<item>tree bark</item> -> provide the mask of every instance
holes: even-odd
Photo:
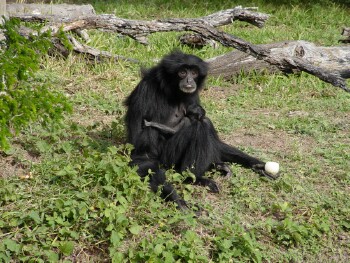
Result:
[[[350,46],[343,46],[329,47],[317,46],[311,42],[301,41],[287,41],[276,43],[257,46],[268,50],[271,55],[278,57],[291,57],[295,56],[304,59],[313,65],[317,65],[324,70],[329,70],[343,78],[350,78]],[[235,51],[216,57],[207,60],[210,66],[210,74],[216,76],[220,75],[226,78],[230,78],[238,74],[243,70],[244,72],[261,71],[275,72],[280,70],[279,68],[273,64],[268,63],[263,60],[258,60],[255,57],[240,51]]]
[[[36,4],[8,4],[8,11],[11,16],[19,16],[20,18],[24,18],[28,20],[35,19],[59,22],[72,22],[84,16],[91,16],[95,15],[95,11],[91,5],[76,5],[58,4],[54,5]],[[235,20],[246,21],[244,22],[250,23],[260,28],[263,27],[266,21],[271,15],[252,11],[258,9],[255,7],[247,7],[237,6],[235,8],[224,10],[196,19],[205,21],[215,27],[230,24]]]
[[[2,16],[6,14],[6,0],[0,0],[0,16]]]
[[[56,22],[60,22],[60,18],[73,19],[78,19],[85,16],[92,16],[97,15],[92,5],[89,4],[87,5],[59,4],[26,4],[12,3],[7,5],[7,11],[10,17],[14,17],[18,15],[29,16],[39,16],[50,17],[49,21]]]
[[[3,22],[3,16],[7,15],[6,14],[6,0],[0,0],[0,26]]]
[[[180,31],[191,31],[200,35],[205,39],[211,39],[217,41],[225,46],[233,47],[238,50],[245,53],[250,56],[270,64],[284,72],[291,73],[295,71],[303,71],[316,76],[320,79],[344,90],[350,92],[346,85],[345,77],[349,77],[346,68],[345,73],[339,74],[340,71],[334,71],[334,68],[322,67],[324,60],[313,62],[312,57],[304,54],[315,54],[315,48],[305,44],[291,48],[289,52],[286,50],[278,52],[274,49],[261,45],[255,45],[244,40],[216,29],[214,26],[223,23],[227,23],[228,19],[223,15],[216,15],[221,12],[200,18],[188,19],[169,19],[146,21],[124,19],[108,14],[83,16],[83,17],[64,18],[60,17],[59,20],[52,20],[52,16],[44,15],[15,15],[23,21],[53,21],[42,30],[51,30],[54,34],[60,30],[67,31],[87,29],[98,29],[117,33],[128,36],[144,44],[147,44],[147,35],[157,32]],[[237,7],[228,11],[230,19],[240,19],[233,10],[238,8],[242,11],[242,7]],[[344,59],[342,56],[329,56],[330,60],[335,59],[334,64],[341,64]],[[323,55],[316,52],[320,58]],[[341,54],[342,48],[337,52]],[[348,53],[347,49],[345,49],[344,53]]]
[[[260,60],[263,60],[268,63],[274,65],[284,72],[290,73],[296,70],[299,71],[303,71],[316,76],[322,80],[342,89],[350,93],[350,89],[347,87],[345,79],[335,73],[332,72],[327,69],[321,69],[318,65],[314,65],[296,54],[290,55],[286,54],[281,56],[271,53],[270,50],[262,46],[254,45],[244,40],[216,29],[210,26],[201,24],[194,24],[190,29],[206,38],[215,39],[225,46],[231,46]]]
[[[6,10],[6,0],[0,0],[0,24],[1,26],[4,22],[3,16],[4,18],[7,15]],[[5,40],[5,36],[2,29],[0,29],[0,41],[4,41]]]
[[[148,44],[146,35],[158,32],[179,31],[188,31],[192,22],[208,24],[212,26],[220,26],[232,23],[232,21],[237,20],[245,21],[259,27],[263,26],[269,15],[251,11],[252,8],[243,8],[239,6],[232,9],[225,10],[206,16],[200,18],[186,19],[168,19],[147,21],[123,19],[111,14],[106,14],[96,15],[92,14],[83,16],[65,16],[49,14],[42,12],[32,13],[26,13],[21,11],[11,13],[11,17],[15,17],[27,22],[42,21],[50,21],[49,25],[43,28],[43,31],[47,30],[51,30],[55,35],[61,28],[65,31],[69,31],[77,29],[98,29],[106,31],[113,32],[128,36],[143,44]]]

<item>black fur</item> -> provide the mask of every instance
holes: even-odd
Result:
[[[126,116],[126,122],[128,134],[128,142],[134,145],[134,149],[132,153],[132,165],[138,165],[138,172],[141,177],[150,175],[150,186],[153,191],[157,191],[159,186],[162,186],[162,195],[164,199],[176,202],[180,208],[187,207],[185,203],[178,195],[172,186],[166,182],[164,169],[173,167],[180,172],[189,169],[195,174],[196,178],[195,184],[208,186],[211,191],[218,192],[218,187],[214,181],[204,177],[205,172],[216,164],[226,171],[224,162],[235,162],[265,175],[264,168],[265,163],[246,154],[241,151],[222,142],[219,138],[216,131],[211,122],[205,115],[205,110],[201,107],[198,93],[202,88],[207,75],[208,67],[206,63],[198,57],[176,51],[165,57],[159,64],[145,72],[141,81],[127,99],[125,103],[128,108]],[[199,73],[195,80],[197,89],[192,93],[185,93],[179,89],[180,78],[177,71],[184,68],[196,68]]]

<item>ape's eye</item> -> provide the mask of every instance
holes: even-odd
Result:
[[[178,73],[179,77],[181,78],[185,78],[187,76],[187,72],[184,70],[180,70]]]
[[[194,69],[191,70],[192,75],[194,78],[198,76],[198,70]]]

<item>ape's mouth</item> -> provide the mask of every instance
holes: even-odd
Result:
[[[192,93],[196,91],[196,87],[191,85],[185,85],[187,86],[183,86],[180,88],[182,92],[187,93]]]

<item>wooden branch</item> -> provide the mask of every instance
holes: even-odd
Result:
[[[75,21],[85,17],[95,16],[95,11],[91,5],[76,5],[58,4],[54,5],[34,4],[7,4],[10,17],[17,17],[21,19],[29,21],[36,20],[67,23]],[[194,20],[201,20],[215,27],[230,24],[236,20],[244,21],[252,24],[258,27],[263,27],[266,21],[271,15],[251,11],[258,9],[255,7],[247,7],[237,6],[237,7],[230,9],[220,11],[204,17],[191,19]],[[125,20],[127,24],[131,20],[122,19],[112,15],[107,15],[107,20],[113,21],[117,19]],[[106,19],[106,15],[102,15],[102,20]],[[143,24],[145,21],[141,21]]]
[[[286,41],[277,43],[262,45],[258,46],[268,50],[271,55],[281,57],[291,57],[295,56],[304,59],[313,65],[317,65],[324,70],[329,70],[343,78],[350,78],[350,46],[322,47],[306,41]],[[263,71],[274,72],[279,71],[278,67],[263,60],[259,60],[249,54],[239,51],[234,51],[217,57],[212,58],[207,60],[210,66],[210,74],[216,76],[220,75],[226,78],[230,78],[238,74],[242,71],[246,72],[259,71]]]
[[[7,12],[10,17],[14,17],[18,15],[39,16],[45,16],[51,18],[47,21],[59,22],[62,17],[69,19],[77,19],[81,17],[87,16],[96,15],[96,13],[92,5],[89,4],[87,5],[59,4],[26,4],[12,3],[6,5],[7,9]]]
[[[207,16],[201,18],[214,27],[218,27],[223,25],[230,24],[234,20],[238,20],[247,22],[252,24],[260,28],[264,26],[265,22],[271,15],[249,11],[252,10],[257,10],[257,8],[251,7],[245,8],[238,6],[235,8],[217,12],[211,15]],[[211,47],[215,48],[219,45],[213,40],[203,38],[201,35],[193,33],[187,33],[179,37],[180,44],[192,46],[190,47],[200,48],[206,45],[210,45]]]
[[[7,15],[6,8],[6,0],[0,0],[0,25],[2,25],[4,23],[3,16],[6,16]],[[4,37],[2,33],[1,32],[0,30],[0,39]]]
[[[322,80],[342,89],[350,93],[350,88],[347,88],[345,79],[334,73],[329,71],[328,69],[323,69],[318,66],[314,65],[310,63],[306,60],[299,57],[295,55],[291,56],[284,56],[280,57],[270,52],[270,50],[261,46],[254,45],[246,41],[221,31],[219,31],[213,27],[207,25],[199,24],[191,26],[191,30],[202,35],[204,37],[210,39],[214,39],[218,41],[225,46],[229,46],[233,47],[258,59],[263,60],[275,66],[284,72],[289,72],[292,70],[298,70],[306,72],[310,74],[314,75]]]
[[[262,29],[267,19],[271,16],[270,15],[262,13],[250,11],[258,9],[255,7],[249,7],[245,8],[241,6],[236,6],[238,7],[217,12],[212,14],[198,19],[203,20],[214,27],[218,27],[224,25],[231,24],[235,20],[244,21],[248,23],[252,24]]]
[[[66,35],[69,41],[73,48],[73,51],[78,54],[84,55],[87,59],[92,60],[98,62],[105,60],[123,61],[127,61],[133,63],[139,63],[139,61],[135,59],[129,58],[123,56],[111,54],[110,52],[104,51],[99,50],[91,47],[85,44],[80,43],[78,40],[71,35]],[[62,43],[60,39],[54,36],[51,39],[52,44],[59,53],[65,57],[66,57],[70,54],[70,50],[64,45]],[[24,37],[28,38],[32,35],[36,35],[38,33],[31,29],[26,27],[21,26],[19,29],[19,33]],[[50,52],[52,54],[56,52],[52,49]]]
[[[116,32],[120,34],[128,36],[143,44],[147,44],[147,40],[146,36],[153,33],[159,32],[178,31],[189,31],[192,23],[202,23],[214,26],[219,26],[232,23],[235,20],[240,20],[248,22],[260,27],[264,25],[265,21],[269,18],[269,15],[261,13],[250,11],[249,8],[243,8],[239,6],[234,8],[218,12],[211,15],[199,18],[187,19],[168,19],[148,21],[123,19],[110,14],[94,15],[72,17],[66,16],[67,17],[43,14],[24,13],[11,14],[11,17],[15,17],[27,22],[40,21],[47,21],[51,22],[48,26],[43,28],[43,31],[50,30],[55,34],[63,25],[63,31],[69,31],[77,29],[98,29],[111,32]]]
[[[111,59],[115,61],[127,61],[133,63],[139,63],[139,61],[135,59],[128,58],[123,56],[111,54],[110,52],[98,50],[87,45],[81,43],[72,36],[70,35],[69,34],[68,38],[72,44],[74,52],[79,53],[83,55],[86,55],[90,60],[101,61],[106,59],[111,60]]]
[[[88,29],[99,29],[126,35],[144,44],[147,44],[147,35],[157,32],[180,31],[191,31],[199,34],[206,39],[213,39],[225,46],[233,47],[258,59],[275,66],[280,70],[284,72],[303,71],[314,75],[322,80],[342,89],[350,93],[350,91],[346,86],[346,82],[344,78],[339,75],[312,63],[305,59],[301,55],[304,51],[302,46],[299,51],[292,54],[276,55],[267,48],[262,46],[254,45],[242,39],[218,30],[213,26],[216,15],[192,19],[170,19],[147,21],[132,20],[124,19],[108,14],[97,15],[86,16],[79,18],[61,18],[59,23],[49,25],[45,30],[51,29],[54,35],[61,27],[65,31]],[[44,15],[31,15],[23,16],[16,16],[24,21],[43,20],[50,20],[50,16]],[[232,15],[232,18],[238,18],[236,17]]]
[[[0,0],[0,17],[1,17],[6,14],[6,0]]]

